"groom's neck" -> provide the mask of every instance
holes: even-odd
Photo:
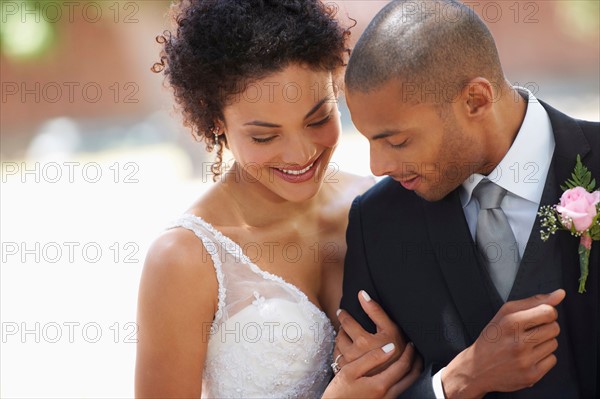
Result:
[[[528,101],[519,91],[511,86],[507,85],[500,91],[498,100],[494,106],[494,112],[485,133],[488,137],[486,148],[487,158],[486,168],[479,173],[486,175],[491,173],[504,157],[512,145],[520,129],[526,114]]]

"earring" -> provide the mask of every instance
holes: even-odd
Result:
[[[214,135],[215,143],[218,143],[219,139],[219,127],[216,127],[213,131]]]

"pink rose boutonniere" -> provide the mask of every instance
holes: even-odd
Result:
[[[538,214],[542,217],[541,224],[545,230],[541,230],[541,238],[544,242],[559,229],[570,231],[573,236],[580,237],[579,252],[580,266],[579,293],[585,292],[585,285],[589,269],[589,259],[592,241],[600,240],[600,191],[594,191],[596,181],[592,178],[591,173],[581,162],[579,154],[576,165],[571,178],[561,187],[564,191],[560,199],[560,204],[549,206],[542,206]]]

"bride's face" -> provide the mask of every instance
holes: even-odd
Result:
[[[250,84],[245,91],[235,96],[224,109],[224,128],[229,148],[242,170],[241,182],[257,185],[261,189],[266,188],[285,200],[297,202],[309,199],[318,192],[333,151],[338,142],[341,128],[332,74],[325,71],[317,71],[298,65],[290,65],[281,71]]]

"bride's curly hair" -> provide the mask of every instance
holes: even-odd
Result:
[[[317,70],[339,71],[345,64],[349,50],[346,43],[350,32],[335,19],[336,9],[333,5],[325,5],[319,0],[181,0],[171,7],[176,25],[176,33],[166,31],[155,40],[163,46],[159,61],[150,69],[156,73],[164,72],[166,82],[173,90],[176,103],[181,108],[185,126],[191,128],[194,137],[206,142],[207,152],[217,148],[217,160],[211,167],[215,181],[222,172],[222,148],[227,145],[225,136],[221,134],[215,139],[216,122],[223,120],[223,109],[230,97],[244,91],[249,83],[281,70],[292,63],[301,63]]]

